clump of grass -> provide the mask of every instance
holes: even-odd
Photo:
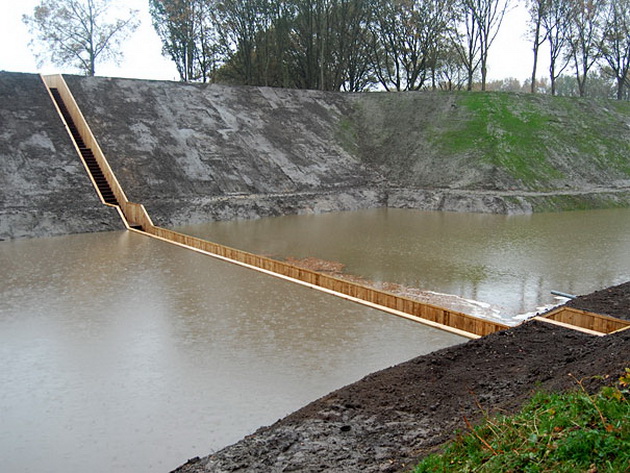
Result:
[[[433,130],[433,143],[444,156],[457,155],[470,155],[481,162],[504,172],[520,185],[533,190],[544,190],[554,188],[556,180],[571,179],[573,167],[584,167],[588,172],[600,174],[612,171],[630,176],[630,165],[628,161],[627,116],[630,109],[626,104],[609,103],[601,104],[588,101],[565,98],[546,98],[526,94],[490,93],[459,93],[457,103],[461,110],[450,126],[443,130]]]
[[[459,437],[445,449],[444,453],[428,456],[415,468],[414,473],[467,472],[507,473],[512,472],[535,473],[605,473],[630,472],[630,401],[630,368],[626,368],[625,374],[620,378],[617,386],[604,388],[594,395],[590,395],[578,380],[580,391],[557,394],[538,392],[517,415],[508,417],[486,418],[483,424],[474,428],[467,434]]]

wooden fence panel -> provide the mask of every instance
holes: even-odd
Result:
[[[161,238],[223,257],[227,259],[319,287],[385,308],[404,313],[479,336],[486,335],[509,327],[506,325],[481,319],[461,313],[444,309],[356,283],[313,271],[286,263],[203,240],[198,238],[150,225],[145,231]]]

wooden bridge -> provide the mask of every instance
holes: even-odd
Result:
[[[129,230],[214,257],[232,263],[296,283],[392,314],[470,338],[476,338],[509,328],[508,325],[483,319],[404,297],[258,255],[225,246],[163,228],[154,225],[144,206],[129,201],[114,174],[62,76],[56,75],[42,77],[75,145],[77,151],[103,204],[115,207]],[[603,335],[630,328],[630,322],[572,309],[562,308],[536,319],[596,335]]]

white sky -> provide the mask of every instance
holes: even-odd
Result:
[[[140,28],[122,44],[123,59],[120,65],[112,63],[98,63],[96,69],[97,75],[104,76],[150,79],[179,80],[175,65],[167,58],[161,55],[161,43],[153,29],[148,11],[148,0],[127,0],[119,2],[127,8],[139,10]],[[16,72],[67,73],[80,73],[69,68],[64,70],[46,63],[39,70],[36,61],[29,47],[30,36],[27,28],[22,21],[22,15],[31,13],[40,0],[0,0],[0,59],[0,70]],[[531,45],[525,40],[526,20],[526,13],[523,6],[518,6],[507,13],[501,31],[490,51],[489,60],[489,80],[513,77],[523,81],[531,75],[532,59]],[[539,63],[539,77],[544,76],[547,71],[544,53]]]

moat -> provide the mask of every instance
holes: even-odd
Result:
[[[321,396],[367,374],[425,353],[466,340],[128,232],[112,232],[99,234],[0,242],[0,258],[5,271],[0,300],[0,347],[5,367],[0,375],[2,469],[8,471],[169,471],[187,458],[217,450]],[[630,210],[615,210],[512,216],[430,213],[392,209],[208,224],[186,230],[232,246],[279,257],[312,256],[345,263],[347,272],[376,280],[392,281],[477,300],[504,309],[506,318],[554,301],[549,289],[583,293],[630,279]]]

